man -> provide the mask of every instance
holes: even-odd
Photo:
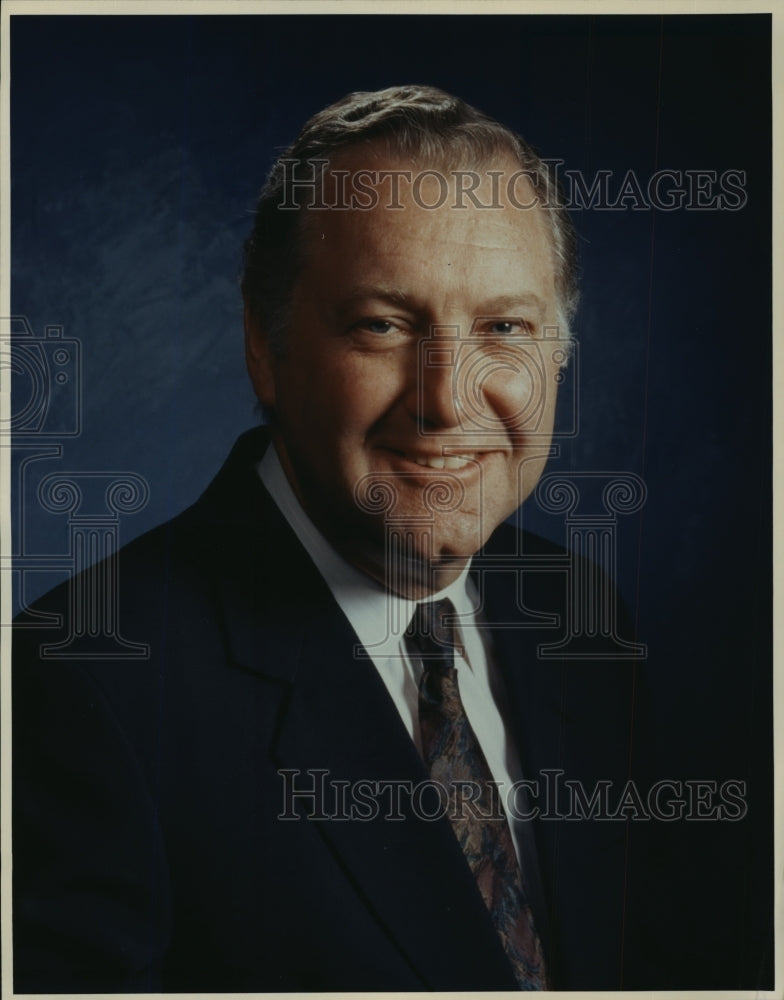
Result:
[[[351,96],[316,115],[273,168],[259,202],[243,273],[248,370],[270,425],[243,436],[203,498],[181,516],[128,546],[118,560],[120,632],[151,651],[144,662],[57,656],[57,631],[20,630],[15,653],[15,987],[17,991],[197,991],[620,988],[645,978],[634,900],[640,898],[635,843],[624,822],[564,822],[566,789],[591,792],[601,780],[619,788],[635,774],[632,740],[643,685],[633,662],[609,656],[617,608],[588,662],[541,655],[581,609],[569,604],[561,549],[503,524],[537,484],[550,451],[558,379],[576,299],[573,231],[543,163],[519,137],[462,102],[432,88],[405,87]],[[96,593],[107,567],[41,601],[40,613],[88,615],[68,595]]]

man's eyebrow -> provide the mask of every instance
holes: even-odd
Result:
[[[399,288],[375,285],[363,285],[354,289],[341,300],[341,308],[347,308],[359,301],[368,300],[377,300],[414,311],[423,305],[418,298],[407,293]],[[474,309],[475,317],[503,314],[513,314],[521,310],[535,309],[543,315],[546,310],[546,305],[543,299],[534,292],[497,296],[480,302]]]
[[[534,292],[499,296],[483,301],[477,308],[477,314],[483,316],[491,316],[499,314],[513,314],[519,310],[536,309],[539,313],[544,314],[546,305],[542,298]]]
[[[348,307],[359,301],[372,299],[387,302],[393,305],[414,310],[417,306],[417,301],[410,295],[398,288],[375,285],[363,285],[355,288],[341,300],[342,308]]]

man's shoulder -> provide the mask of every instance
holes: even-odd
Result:
[[[296,541],[260,481],[256,468],[268,441],[261,429],[243,434],[211,484],[194,504],[168,521],[139,536],[108,557],[88,567],[43,595],[16,616],[13,633],[14,660],[17,665],[43,662],[48,656],[60,663],[101,662],[136,665],[135,672],[141,674],[174,649],[189,648],[197,655],[190,638],[202,634],[205,647],[216,640],[227,605],[252,591],[256,606],[269,605],[293,563],[302,574]]]
[[[505,521],[493,533],[484,549],[485,553],[491,556],[495,555],[546,556],[567,555],[568,551],[565,546],[549,538],[518,526],[510,521]]]
[[[220,470],[199,498],[185,510],[134,539],[104,560],[86,568],[80,575],[85,586],[101,585],[104,590],[114,584],[126,594],[137,588],[149,588],[150,593],[164,589],[170,592],[174,584],[194,584],[219,561],[230,562],[233,556],[232,548],[247,549],[248,534],[263,531],[270,518],[276,522],[271,530],[277,531],[279,527],[274,508],[256,473],[256,467],[269,441],[263,427],[246,432],[238,439]],[[71,578],[48,592],[20,616],[18,625],[62,606],[68,599],[68,594],[82,586],[78,578]]]
[[[581,551],[505,522],[494,533],[472,563],[472,574],[484,599],[510,622],[525,622],[525,629],[562,661],[593,662],[638,663],[644,651],[637,641],[634,620],[613,575],[613,567],[600,559],[601,552]]]

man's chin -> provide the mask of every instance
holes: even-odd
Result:
[[[392,543],[389,547],[383,569],[383,583],[388,590],[412,599],[418,600],[444,589],[461,575],[473,556],[473,552],[466,553],[450,551],[441,551],[436,554],[406,546],[404,540],[398,545]]]
[[[341,553],[354,567],[377,581],[388,591],[415,600],[420,600],[431,594],[443,589],[459,577],[472,558],[473,551],[455,551],[454,546],[439,546],[435,553],[429,539],[422,545],[423,538],[416,538],[413,532],[403,528],[399,533],[394,530],[388,532],[383,543],[371,545],[354,535],[353,544],[344,545]]]

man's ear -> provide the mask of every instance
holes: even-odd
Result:
[[[273,361],[272,352],[268,338],[253,315],[247,301],[244,308],[245,352],[246,364],[257,398],[264,407],[275,407],[275,383],[273,371]]]

